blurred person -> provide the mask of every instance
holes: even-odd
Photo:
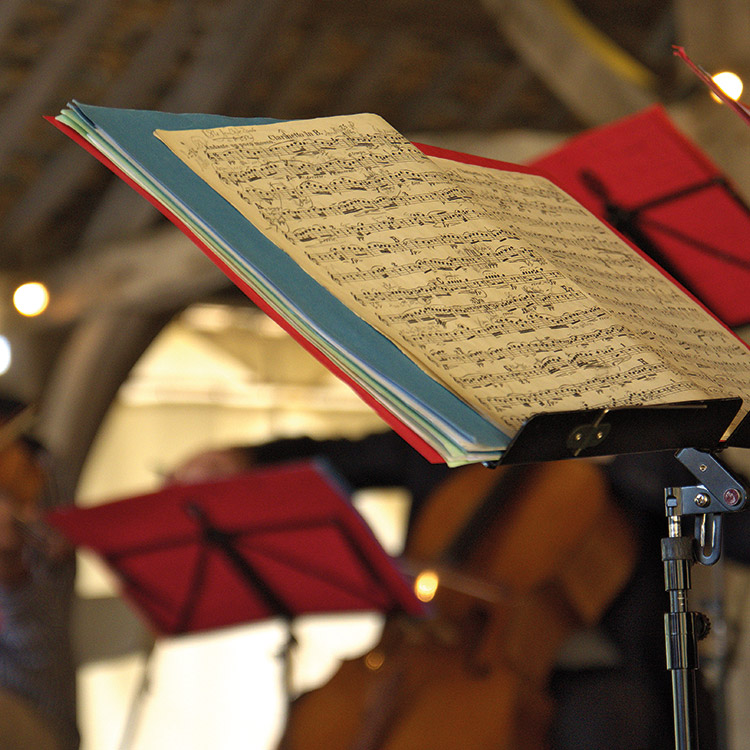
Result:
[[[22,434],[15,424],[25,410],[24,404],[0,396],[0,749],[5,750],[74,750],[79,747],[76,713],[75,670],[71,647],[69,626],[74,587],[75,565],[73,551],[42,523],[45,502],[49,500],[48,456],[42,447]]]

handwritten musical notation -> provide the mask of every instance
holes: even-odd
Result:
[[[433,377],[500,426],[513,431],[534,412],[687,400],[727,394],[750,395],[750,352],[705,311],[580,204],[543,177],[428,158],[376,115],[358,115],[210,130],[157,131],[157,136],[182,160],[333,295],[399,347]]]

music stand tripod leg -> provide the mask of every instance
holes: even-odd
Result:
[[[699,666],[697,641],[707,632],[706,622],[701,613],[688,611],[688,592],[691,586],[691,568],[693,561],[693,537],[682,536],[681,517],[671,513],[668,517],[669,536],[662,540],[662,559],[664,566],[665,589],[669,597],[669,610],[664,619],[667,668],[671,673],[674,716],[675,744],[678,750],[698,750],[696,672]],[[668,513],[673,497],[667,496]]]
[[[722,513],[743,510],[747,500],[747,490],[712,453],[691,448],[678,451],[675,457],[699,479],[700,485],[679,488],[671,487],[665,489],[665,504],[668,526],[668,536],[661,541],[665,588],[669,598],[669,610],[665,615],[665,642],[667,667],[671,674],[674,716],[675,744],[677,750],[698,750],[697,699],[698,641],[708,633],[710,625],[706,615],[688,610],[688,595],[691,585],[691,569],[695,561],[708,566],[718,561],[721,551]],[[695,522],[692,533],[683,535],[682,523],[685,516],[692,516]]]

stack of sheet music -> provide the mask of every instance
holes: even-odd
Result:
[[[247,294],[352,387],[427,458],[453,465],[499,459],[525,421],[536,414],[733,397],[750,404],[750,351],[727,328],[624,239],[549,180],[520,167],[412,144],[377,116],[359,115],[290,122],[115,109],[72,103],[53,122],[139,190],[195,241]]]

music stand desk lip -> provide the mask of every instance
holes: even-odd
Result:
[[[86,547],[102,558],[121,580],[123,594],[158,633],[168,635],[204,631],[279,617],[288,620],[299,615],[357,611],[402,612],[423,616],[424,609],[405,578],[348,499],[341,483],[321,461],[292,461],[229,479],[191,485],[171,485],[159,491],[84,508],[72,507],[51,512],[47,520],[74,544]]]
[[[511,442],[500,463],[505,464],[542,462],[576,458],[597,457],[680,449],[692,447],[710,450],[730,445],[729,441],[722,443],[722,438],[742,405],[740,398],[720,398],[659,405],[613,407],[608,409],[597,409],[539,414],[527,420]],[[750,424],[747,417],[740,424],[747,438],[744,445],[732,444],[738,447],[750,447]]]
[[[722,447],[747,448],[750,448],[750,414],[747,414],[742,420],[737,427],[733,430],[731,434],[722,445]]]

